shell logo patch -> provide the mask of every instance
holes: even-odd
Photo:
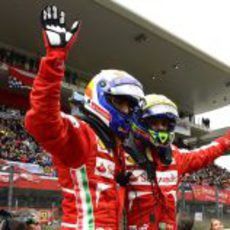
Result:
[[[96,160],[95,175],[101,176],[107,178],[113,179],[114,178],[115,168],[115,163],[109,160],[103,158],[97,157]]]

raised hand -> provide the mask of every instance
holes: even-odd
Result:
[[[58,48],[63,48],[67,51],[71,48],[74,42],[77,37],[80,27],[80,21],[75,21],[72,25],[71,29],[69,31],[66,27],[65,18],[65,13],[64,11],[60,11],[57,7],[53,5],[50,5],[46,7],[41,11],[41,23],[43,30],[43,34],[46,48],[49,50],[49,49]]]

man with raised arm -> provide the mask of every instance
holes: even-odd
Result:
[[[133,77],[125,71],[115,70],[103,70],[92,79],[86,88],[82,110],[83,110],[80,119],[60,112],[60,95],[61,83],[64,76],[64,64],[70,50],[78,34],[80,25],[79,21],[74,22],[71,30],[68,30],[65,24],[65,13],[61,11],[55,6],[48,6],[42,11],[41,20],[46,50],[46,56],[42,58],[39,71],[34,83],[30,97],[31,109],[27,112],[25,120],[25,125],[29,133],[49,152],[62,164],[69,168],[74,185],[74,191],[76,198],[76,204],[77,217],[76,224],[62,226],[62,230],[80,229],[91,230],[117,230],[119,227],[120,215],[118,193],[118,187],[115,179],[122,165],[122,160],[123,150],[121,146],[121,141],[127,134],[131,117],[133,112],[139,104],[143,97],[142,85]]]

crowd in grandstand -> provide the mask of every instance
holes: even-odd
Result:
[[[7,108],[4,106],[0,106],[0,158],[12,161],[17,161],[25,163],[31,163],[38,164],[43,167],[51,166],[52,162],[50,157],[44,149],[35,142],[33,138],[29,135],[24,128],[23,123],[24,115],[21,111],[13,109]]]
[[[214,186],[214,185],[219,187],[220,188],[230,188],[230,172],[225,169],[213,164],[208,167],[198,171],[199,172],[194,173],[190,175],[188,174],[184,176],[183,181],[185,183],[190,184]]]
[[[12,161],[17,161],[25,163],[31,163],[38,164],[45,168],[49,168],[52,164],[51,158],[47,152],[43,148],[37,144],[34,140],[25,130],[23,125],[24,113],[21,111],[5,107],[6,106],[1,105],[0,108],[0,158]],[[216,185],[222,188],[230,187],[230,174],[227,170],[215,165],[212,165],[195,173],[190,175],[184,175],[183,182],[191,184],[204,185]]]

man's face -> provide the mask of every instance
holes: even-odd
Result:
[[[132,113],[134,109],[135,105],[128,97],[124,96],[109,96],[109,99],[112,105],[118,110],[123,113],[127,115]]]
[[[168,131],[169,129],[170,123],[168,119],[164,118],[150,118],[146,120],[146,122],[149,128],[150,128],[156,131]]]

